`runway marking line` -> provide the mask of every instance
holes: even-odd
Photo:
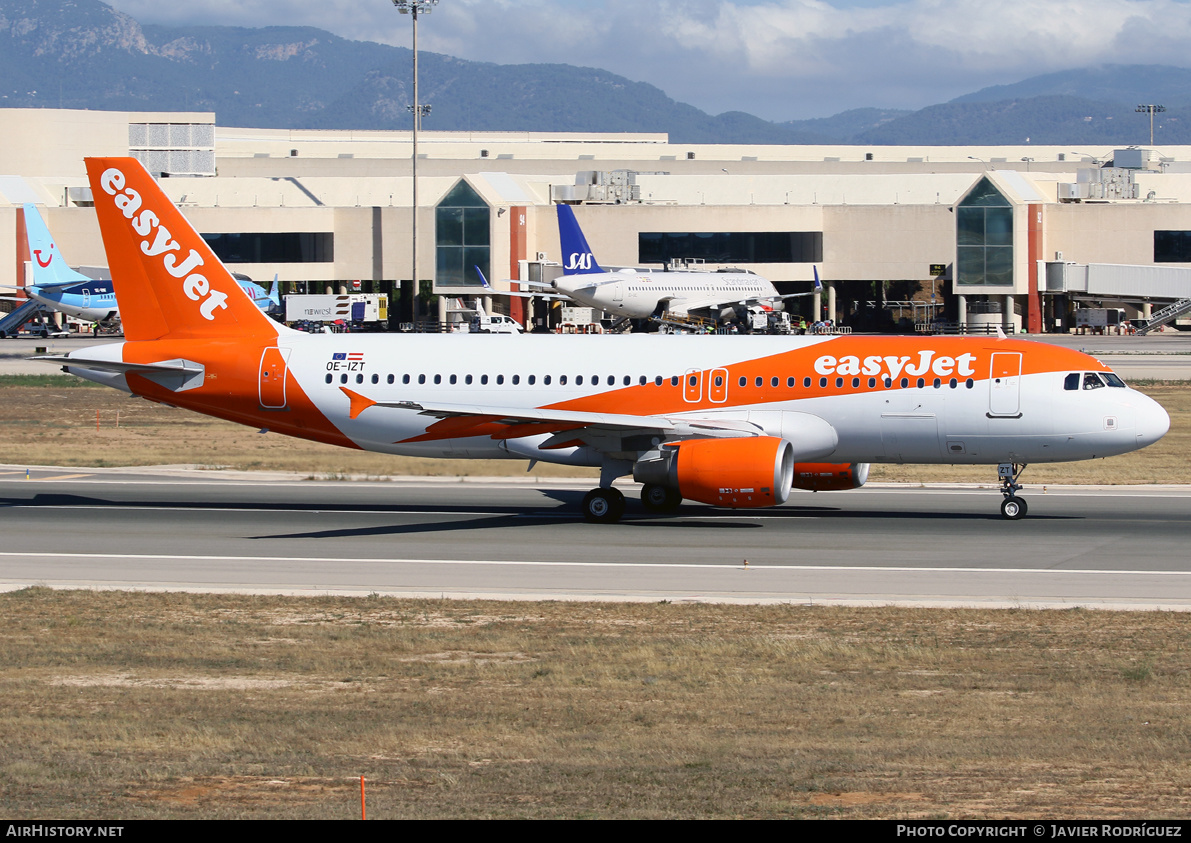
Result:
[[[1191,576],[1191,571],[1064,569],[981,568],[884,566],[776,565],[760,563],[746,567],[735,563],[721,565],[688,563],[620,562],[588,562],[509,560],[412,559],[357,557],[303,557],[85,553],[27,552],[0,551],[0,557],[185,561],[262,562],[304,562],[326,564],[374,562],[392,564],[557,567],[693,569],[697,570],[736,569],[743,571],[795,571],[934,574],[943,573],[1086,575],[1182,577]]]

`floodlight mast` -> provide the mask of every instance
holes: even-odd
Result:
[[[417,236],[418,198],[417,183],[418,131],[423,113],[429,113],[429,107],[423,112],[418,103],[418,74],[417,23],[420,14],[428,14],[434,6],[438,4],[438,0],[391,0],[401,14],[409,14],[412,20],[413,60],[413,105],[410,109],[413,113],[412,142],[412,205],[411,209],[412,223],[412,297],[416,300],[419,290]]]
[[[1154,143],[1154,113],[1161,113],[1166,111],[1166,107],[1162,105],[1150,104],[1139,104],[1134,111],[1137,113],[1148,113],[1150,122],[1150,146],[1153,147]]]

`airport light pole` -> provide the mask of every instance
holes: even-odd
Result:
[[[1150,146],[1152,147],[1154,143],[1154,113],[1161,113],[1166,111],[1166,107],[1162,105],[1148,104],[1139,104],[1134,111],[1137,113],[1148,113],[1150,124]]]
[[[412,142],[412,205],[411,209],[412,223],[412,296],[415,301],[419,291],[417,239],[418,198],[417,185],[417,161],[418,153],[417,138],[423,113],[429,113],[429,106],[423,112],[418,102],[417,26],[419,14],[429,14],[439,0],[391,0],[401,14],[409,14],[412,19],[413,67],[413,105],[410,109],[413,113]]]

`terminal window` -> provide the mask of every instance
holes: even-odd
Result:
[[[435,225],[436,266],[435,275],[435,286],[479,287],[481,283],[475,269],[477,265],[486,277],[490,277],[490,222],[491,212],[484,200],[467,182],[460,180],[447,194],[436,208]]]
[[[956,284],[963,286],[982,285],[1009,286],[1013,285],[1013,209],[1010,203],[985,177],[957,206],[957,247]]]
[[[209,233],[201,235],[218,258],[225,263],[321,263],[334,261],[333,232],[277,232],[273,233]]]
[[[823,232],[787,232],[639,232],[639,263],[667,264],[674,259],[699,259],[709,263],[817,263],[823,260]]]
[[[1191,263],[1191,231],[1163,230],[1154,230],[1154,262]]]

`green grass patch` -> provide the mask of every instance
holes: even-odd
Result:
[[[104,389],[103,385],[67,374],[12,374],[8,375],[0,375],[0,388],[7,387],[41,387],[64,388],[89,388]]]

